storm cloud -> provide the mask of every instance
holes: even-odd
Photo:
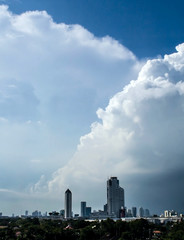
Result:
[[[146,207],[158,212],[167,208],[173,208],[182,211],[184,198],[181,194],[182,190],[184,161],[183,160],[184,124],[184,44],[178,45],[175,53],[146,61],[138,60],[132,52],[115,40],[108,36],[101,38],[97,38],[91,33],[79,25],[67,25],[63,23],[55,23],[46,12],[34,11],[16,15],[10,12],[7,6],[0,6],[0,143],[1,191],[3,210],[24,208],[45,210],[50,209],[57,210],[63,208],[64,192],[69,187],[73,193],[74,211],[79,208],[79,202],[86,200],[91,207],[100,208],[106,201],[106,179],[111,176],[117,176],[120,180],[120,184],[125,190],[126,206],[130,207],[134,205]],[[13,206],[9,208],[3,199]],[[26,205],[26,199],[30,200]]]
[[[77,150],[70,162],[64,167],[60,169],[55,173],[53,178],[49,183],[49,189],[51,192],[57,189],[62,189],[69,183],[74,192],[77,196],[78,189],[82,189],[83,197],[90,201],[90,197],[94,196],[99,200],[105,197],[105,190],[102,191],[102,181],[105,189],[105,181],[108,176],[118,176],[126,194],[126,205],[130,207],[133,205],[148,207],[156,212],[169,208],[184,211],[183,206],[184,198],[182,192],[184,161],[184,150],[183,146],[184,138],[184,52],[184,43],[176,47],[177,52],[160,58],[147,61],[139,73],[137,80],[132,80],[122,91],[117,93],[110,100],[108,106],[104,109],[98,109],[97,114],[99,121],[95,122],[91,125],[91,132],[81,137]],[[92,194],[85,194],[89,191]]]

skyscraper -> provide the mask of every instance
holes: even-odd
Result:
[[[115,215],[116,217],[120,217],[120,212],[121,208],[124,208],[124,189],[119,186],[119,179],[118,181],[117,177],[111,177],[107,182],[107,211],[108,215]]]
[[[149,217],[150,215],[149,209],[145,209],[144,214],[145,217]]]
[[[86,207],[86,217],[88,217],[89,218],[91,214],[91,207]]]
[[[132,216],[135,217],[137,216],[137,208],[136,207],[132,207]]]
[[[65,193],[65,218],[71,218],[72,216],[72,194],[70,190],[68,188]]]
[[[86,202],[81,202],[81,217],[86,217]]]
[[[144,217],[144,210],[141,206],[139,209],[139,217]]]

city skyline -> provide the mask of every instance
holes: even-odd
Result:
[[[59,209],[53,209],[47,213],[47,211],[42,214],[40,210],[34,210],[31,215],[27,209],[24,214],[19,215],[19,217],[45,217],[50,216],[57,217],[59,216],[65,219],[78,218],[90,219],[101,218],[110,218],[114,219],[128,217],[151,217],[149,210],[147,209],[144,210],[143,207],[139,207],[139,212],[137,215],[137,207],[132,207],[132,209],[126,207],[125,202],[125,192],[123,188],[119,186],[119,181],[117,177],[111,177],[107,179],[106,188],[106,201],[104,198],[104,203],[103,209],[95,209],[94,208],[92,212],[92,207],[87,206],[87,201],[80,201],[80,208],[79,213],[72,210],[73,201],[75,202],[75,197],[73,199],[71,190],[67,189],[64,194],[64,206]],[[7,217],[1,211],[0,213],[0,217]],[[165,210],[167,213],[167,218],[169,215],[169,210]],[[11,217],[18,217],[13,213],[12,213]]]
[[[184,167],[183,154],[184,128],[183,124],[184,116],[184,36],[183,32],[184,16],[182,11],[184,4],[182,0],[157,2],[143,0],[130,2],[122,0],[113,1],[107,0],[98,1],[36,0],[2,0],[0,7],[0,166],[1,170],[0,181],[0,211],[8,215],[12,213],[21,214],[27,209],[31,211],[48,211],[52,209],[60,209],[64,202],[64,192],[69,188],[75,197],[73,208],[76,213],[79,208],[79,204],[83,199],[94,209],[102,209],[106,195],[104,180],[116,175],[126,191],[127,207],[142,206],[155,212],[160,212],[166,209],[174,209],[179,212],[184,212],[184,197],[182,193],[184,179],[183,174]]]
[[[48,212],[47,211],[43,213],[38,210],[34,210],[30,215],[29,210],[25,210],[25,214],[17,215],[13,213],[9,216],[5,215],[0,211],[0,218],[15,217],[27,218],[31,217],[36,218],[47,218],[49,217],[55,219],[63,219],[67,220],[72,219],[89,219],[93,220],[98,219],[105,219],[109,218],[117,220],[121,218],[125,218],[129,221],[128,219],[138,219],[142,218],[157,219],[169,218],[178,219],[182,216],[183,218],[184,212],[178,212],[174,210],[164,210],[158,214],[154,213],[150,213],[150,209],[144,208],[142,206],[138,207],[133,206],[130,208],[125,205],[125,192],[123,188],[119,186],[119,181],[117,177],[110,177],[107,181],[106,192],[107,190],[106,201],[104,199],[104,203],[103,209],[93,209],[93,212],[91,206],[87,206],[87,201],[80,201],[80,208],[78,212],[73,212],[72,208],[73,202],[72,193],[69,188],[65,191],[64,198],[64,208],[57,209],[53,209]],[[74,200],[75,202],[75,197]]]

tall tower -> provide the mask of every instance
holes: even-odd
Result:
[[[135,217],[137,216],[137,208],[136,207],[132,207],[132,216]]]
[[[86,217],[86,202],[82,201],[84,202],[81,202],[81,217]]]
[[[116,217],[120,217],[120,212],[121,208],[124,208],[124,189],[119,186],[119,179],[118,181],[117,177],[111,177],[111,178],[107,180],[107,211],[108,215],[116,214]]]
[[[143,207],[140,207],[139,210],[139,217],[144,217],[144,211]]]
[[[71,218],[72,216],[72,194],[70,190],[68,188],[65,193],[65,218]]]

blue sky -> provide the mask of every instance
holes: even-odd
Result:
[[[106,202],[106,179],[111,176],[117,176],[120,180],[120,185],[125,188],[126,207],[142,206],[154,212],[159,212],[169,208],[184,212],[183,205],[184,199],[182,195],[184,162],[183,164],[184,118],[184,45],[182,1],[96,1],[73,1],[3,0],[0,9],[0,148],[0,199],[1,211],[5,214],[23,214],[25,210],[33,211],[37,209],[42,211],[61,210],[64,206],[64,193],[67,187],[72,190],[74,212],[79,212],[80,201],[85,201],[94,209],[100,209]]]
[[[172,53],[176,45],[182,42],[184,38],[184,34],[182,30],[184,28],[183,13],[182,9],[184,4],[182,0],[161,0],[163,1],[141,0],[138,1],[134,0],[129,1],[127,0],[119,0],[115,1],[107,0],[81,0],[77,1],[73,0],[67,1],[69,0],[36,0],[28,1],[30,0],[11,1],[7,1],[11,10],[18,14],[28,10],[46,10],[53,18],[57,22],[63,22],[67,24],[79,24],[81,25],[97,36],[101,37],[107,35],[111,36],[133,51],[136,56],[141,57],[154,57],[161,54]]]

